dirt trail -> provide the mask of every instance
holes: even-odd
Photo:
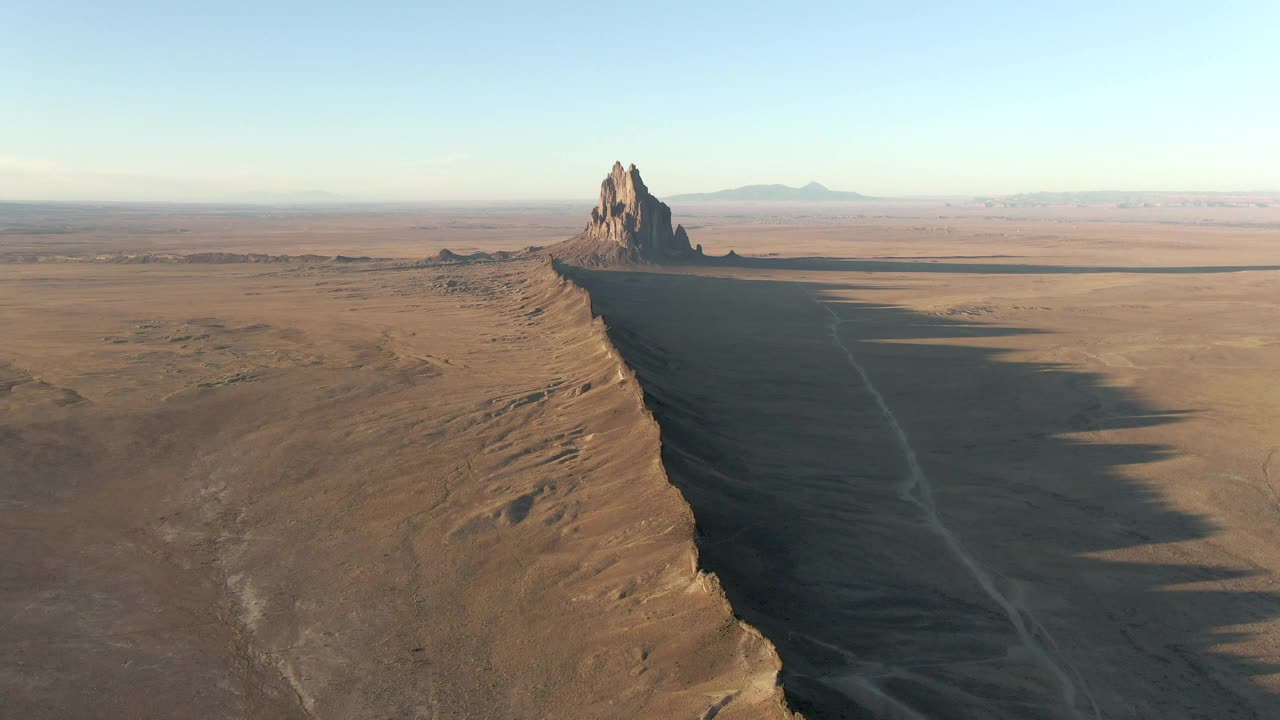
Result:
[[[840,327],[855,324],[843,319],[831,306],[815,297],[814,302],[820,305],[830,317],[828,328],[832,344],[841,351],[875,401],[876,405],[893,434],[907,467],[907,472],[898,488],[898,496],[921,510],[930,529],[940,537],[956,560],[960,562],[985,593],[1004,613],[1027,652],[1044,671],[1054,679],[1060,688],[1064,708],[1075,718],[1101,717],[1096,703],[1069,663],[1058,655],[1056,641],[1026,606],[1000,589],[997,579],[965,546],[963,542],[943,520],[934,499],[931,480],[925,472],[910,439],[890,406],[852,349],[840,336]]]
[[[702,559],[720,576],[736,611],[776,645],[783,661],[782,680],[792,705],[810,718],[1090,720],[1129,717],[1274,717],[1275,702],[1254,678],[1269,670],[1264,635],[1239,630],[1272,616],[1276,606],[1261,574],[1237,571],[1222,553],[1189,555],[1183,549],[1215,537],[1212,522],[1166,502],[1160,491],[1187,460],[1158,442],[1163,436],[1184,439],[1182,404],[1154,405],[1103,376],[1057,360],[1082,343],[1004,319],[953,319],[911,309],[927,293],[920,278],[646,270],[578,271],[615,343],[634,369],[662,429],[664,465],[696,513]],[[1263,451],[1238,466],[1264,484]],[[1222,651],[1226,642],[1250,642],[1258,661]],[[1231,486],[1209,483],[1226,500],[1255,499]],[[1044,294],[1035,277],[1024,281],[1026,295]],[[940,278],[939,292],[954,292],[955,279]],[[1017,345],[1036,348],[1036,355],[1004,350]]]

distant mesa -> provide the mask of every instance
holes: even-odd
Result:
[[[72,261],[112,264],[147,264],[170,263],[205,264],[321,263],[325,262],[346,263],[361,263],[385,261],[390,259],[365,256],[327,256],[311,254],[297,255],[274,255],[258,253],[200,252],[185,255],[172,253],[113,253],[90,256],[50,256],[46,258],[36,257],[34,262],[55,261],[61,262]]]
[[[788,201],[853,201],[878,199],[855,192],[839,191],[831,190],[817,182],[811,182],[800,188],[777,184],[750,185],[713,192],[676,195],[671,197],[672,200],[691,201],[705,201],[709,200],[773,202]]]
[[[178,256],[177,261],[195,264],[277,263],[315,263],[320,262],[353,263],[361,263],[378,261],[387,259],[367,256],[353,256],[337,255],[332,257],[312,254],[296,255],[272,255],[260,253],[245,253],[205,252]]]
[[[602,183],[599,204],[592,210],[589,223],[579,235],[549,248],[547,252],[557,259],[576,265],[595,266],[626,264],[656,264],[688,262],[701,257],[701,246],[692,247],[685,229],[678,225],[673,229],[671,208],[650,193],[634,164],[625,169],[617,162]]]
[[[974,198],[974,203],[990,208],[1043,207],[1065,206],[1086,207],[1112,207],[1122,209],[1170,207],[1249,208],[1267,208],[1280,207],[1280,193],[1266,192],[1148,191],[1086,191],[1046,192],[1042,191],[1003,196],[983,196]]]

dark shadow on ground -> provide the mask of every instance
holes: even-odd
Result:
[[[1117,560],[1104,555],[1200,538],[1216,531],[1208,519],[1168,507],[1157,492],[1126,477],[1121,468],[1170,457],[1165,446],[1104,443],[1090,432],[1175,423],[1188,411],[1152,408],[1098,376],[1057,366],[1008,361],[995,349],[945,344],[950,339],[1006,336],[1030,331],[923,315],[896,306],[832,301],[823,285],[657,273],[569,270],[588,289],[625,359],[634,367],[662,430],[665,467],[694,509],[704,568],[719,574],[736,611],[779,647],[787,697],[810,718],[1181,718],[1280,717],[1280,701],[1248,680],[1277,667],[1213,650],[1233,637],[1222,629],[1272,619],[1279,607],[1273,594],[1205,590],[1203,583],[1243,576],[1245,571],[1178,562]],[[830,336],[831,310],[843,323],[838,330],[905,431],[930,484],[940,519],[980,568],[968,568],[918,504],[903,498],[906,458],[873,395]],[[994,593],[983,589],[977,573],[988,573]]]
[[[909,273],[1048,274],[1091,274],[1114,273],[1163,274],[1186,274],[1278,270],[1280,265],[1168,266],[1077,266],[1001,263],[973,263],[939,262],[922,257],[914,261],[883,259],[860,259],[824,257],[777,258],[730,255],[726,256],[707,256],[699,261],[705,267],[724,267],[778,270]],[[1015,257],[993,255],[988,258]]]

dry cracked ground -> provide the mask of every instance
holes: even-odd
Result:
[[[935,209],[845,218],[695,213],[686,228],[713,253],[824,255],[825,261],[775,257],[719,267],[566,271],[572,284],[540,260],[430,266],[412,262],[189,266],[46,262],[0,265],[0,716],[42,718],[740,718],[1123,719],[1280,718],[1280,290],[1278,230],[1256,218],[996,217]],[[94,232],[22,237],[20,251],[97,252],[140,242],[174,252],[213,250],[425,257],[422,232],[462,250],[524,247],[574,225],[576,214],[423,219],[322,217],[282,239],[233,228],[225,218],[147,218],[147,234],[117,218]]]

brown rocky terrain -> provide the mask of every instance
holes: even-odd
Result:
[[[1279,220],[1273,208],[1017,208],[1015,213],[936,205],[680,206],[681,221],[715,254],[737,247],[743,257],[701,260],[634,172],[616,167],[586,230],[553,250],[572,284],[527,250],[572,235],[582,208],[305,212],[166,207],[0,207],[0,534],[10,559],[0,567],[0,715],[7,717],[785,717],[778,680],[792,708],[811,718],[1270,718],[1280,714],[1277,472]]]
[[[775,678],[779,663],[770,645],[734,619],[715,578],[698,571],[692,516],[660,464],[657,427],[640,402],[640,389],[590,313],[587,297],[540,260],[444,267],[334,265],[7,265],[0,273],[0,320],[7,329],[0,367],[0,525],[7,560],[0,566],[0,716],[18,718],[720,717],[784,717]]]

